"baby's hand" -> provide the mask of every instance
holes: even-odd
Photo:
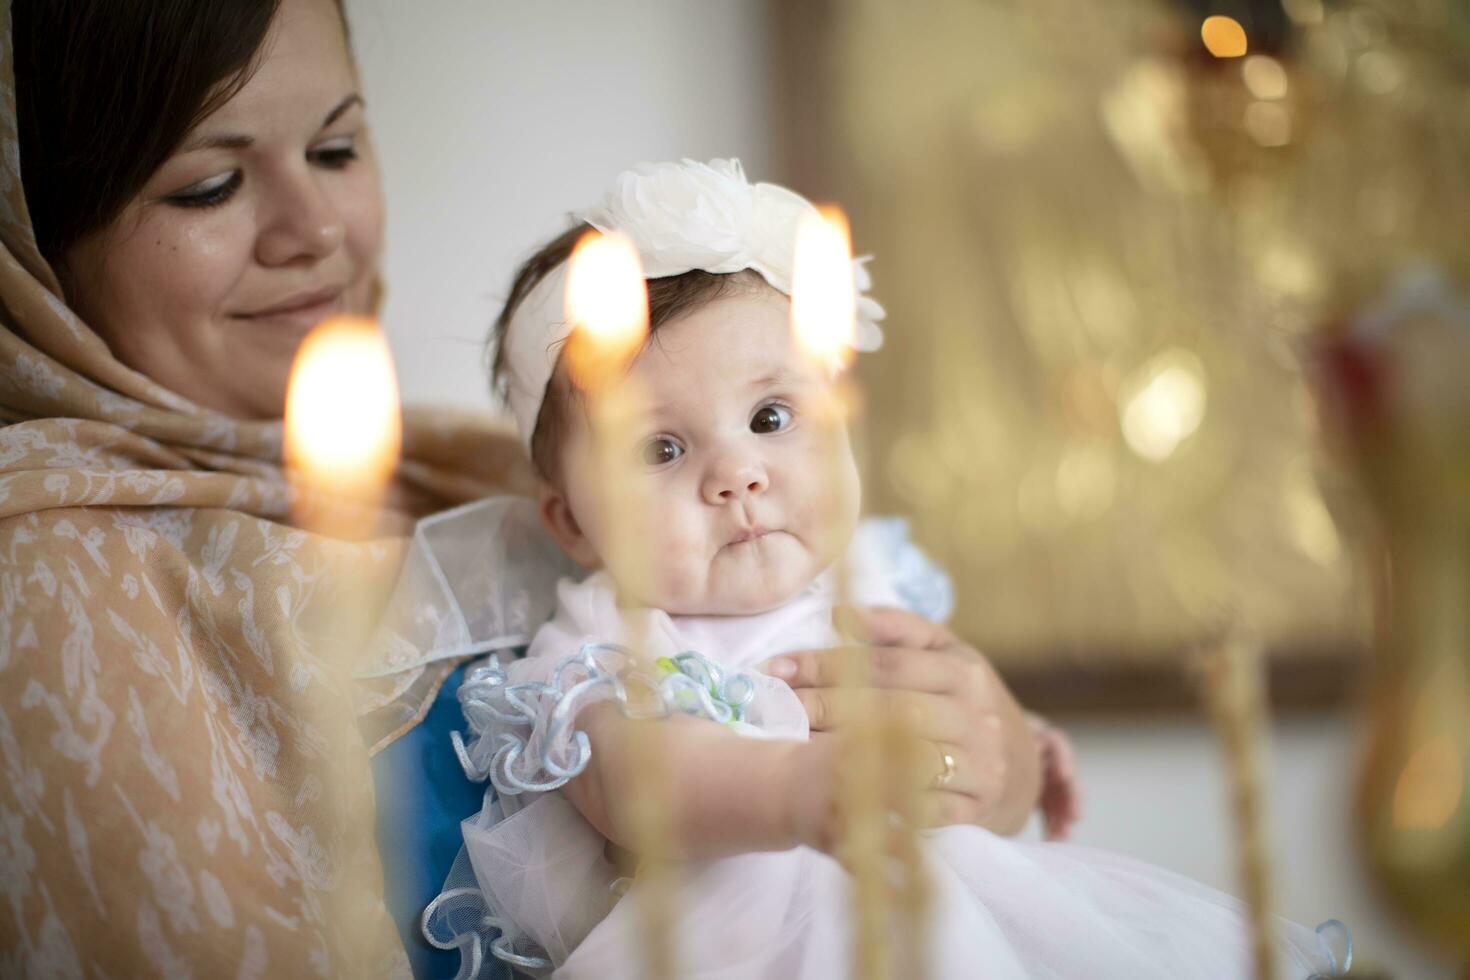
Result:
[[[1068,838],[1071,828],[1080,818],[1082,809],[1081,791],[1076,775],[1073,752],[1070,740],[1064,732],[1052,726],[1039,716],[1029,715],[1042,764],[1043,781],[1041,794],[1038,803],[1042,815],[1044,836],[1046,840],[1062,841]]]

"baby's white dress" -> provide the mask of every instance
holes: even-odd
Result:
[[[524,658],[472,672],[461,695],[474,737],[459,749],[468,769],[494,774],[502,792],[464,825],[465,852],[441,899],[425,915],[426,931],[441,942],[468,942],[465,974],[489,975],[492,953],[450,920],[490,922],[505,928],[499,952],[531,964],[541,955],[553,965],[525,972],[568,980],[640,978],[640,884],[622,878],[605,856],[605,840],[557,791],[530,788],[558,784],[588,750],[575,736],[575,710],[592,700],[615,695],[613,677],[629,663],[611,644],[626,642],[629,623],[664,665],[677,675],[668,702],[720,718],[746,737],[808,738],[806,713],[788,685],[758,670],[772,655],[835,645],[830,582],[825,577],[776,611],[745,617],[672,617],[660,611],[619,612],[609,578],[600,572],[583,581],[561,580],[555,617],[538,631]],[[1004,838],[976,826],[954,826],[923,834],[923,860],[931,890],[926,934],[890,937],[933,980],[1028,980],[1245,978],[1251,975],[1248,938],[1238,900],[1165,870],[1091,848]],[[810,848],[682,863],[673,936],[679,977],[694,980],[838,980],[852,975],[849,876],[832,858]],[[1283,979],[1339,975],[1339,965],[1327,937],[1294,922],[1277,920],[1277,954]],[[854,560],[849,595],[865,604],[910,605],[872,561]]]

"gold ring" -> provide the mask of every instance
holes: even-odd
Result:
[[[955,757],[947,752],[942,752],[943,772],[935,776],[934,789],[944,789],[952,780],[958,767]]]

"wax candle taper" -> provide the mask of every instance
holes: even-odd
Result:
[[[925,892],[916,836],[918,799],[906,780],[914,761],[907,749],[911,741],[901,719],[881,717],[872,693],[871,671],[858,634],[842,616],[836,626],[845,649],[843,687],[863,705],[846,735],[850,761],[843,766],[840,790],[847,823],[842,844],[844,859],[854,876],[854,970],[865,980],[880,980],[896,971],[895,950],[888,940],[893,922],[892,887],[887,870],[890,851],[898,857],[901,870],[899,910],[916,936],[922,923]],[[816,406],[817,422],[838,429],[854,424],[861,399],[845,373],[854,355],[857,326],[857,300],[849,224],[841,209],[825,205],[799,222],[795,240],[791,300],[793,335],[800,349],[830,381],[821,404]],[[845,555],[836,564],[838,606],[845,604],[851,592]],[[844,462],[836,450],[845,441],[832,439],[831,487],[841,486]],[[908,959],[902,970],[905,977],[922,977],[923,960]],[[897,799],[891,792],[902,786]]]
[[[289,380],[284,413],[284,454],[292,492],[291,509],[296,525],[330,538],[342,539],[336,548],[324,544],[321,553],[333,557],[322,566],[301,571],[317,579],[311,618],[303,625],[302,638],[310,647],[300,662],[317,664],[329,677],[298,704],[318,732],[334,732],[322,744],[360,744],[352,692],[354,659],[375,623],[367,598],[369,567],[357,542],[382,527],[382,505],[401,450],[402,428],[397,382],[388,345],[376,322],[363,318],[337,316],[314,327],[298,350]],[[378,923],[382,897],[380,870],[375,862],[357,862],[324,893],[326,926],[338,934],[340,948],[351,954],[374,946],[362,941]],[[343,826],[373,817],[350,805],[362,780],[371,779],[365,751],[355,760],[349,749],[346,759],[324,754],[313,772],[302,774],[302,786],[315,786],[324,807]],[[347,962],[336,969],[345,976],[377,972],[382,964]]]
[[[641,261],[634,243],[620,233],[590,233],[581,238],[568,260],[565,300],[566,315],[573,328],[564,351],[571,380],[586,398],[601,486],[605,525],[612,531],[609,562],[635,577],[648,576],[646,543],[638,536],[637,503],[632,494],[632,457],[621,434],[631,431],[647,407],[627,376],[629,366],[643,348],[648,335],[648,299]],[[666,856],[670,830],[667,762],[648,721],[633,723],[632,750],[634,758],[633,814],[640,866],[638,871],[644,974],[652,980],[672,980],[677,974],[671,945],[675,884]],[[637,660],[631,669],[651,672],[645,636],[635,635],[644,617],[625,616],[626,642]]]

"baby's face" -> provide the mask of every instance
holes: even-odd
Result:
[[[845,425],[823,406],[831,395],[829,378],[796,349],[789,324],[790,302],[774,289],[762,288],[736,292],[660,328],[624,382],[648,410],[639,423],[617,427],[609,449],[628,482],[620,513],[610,515],[603,468],[599,466],[586,414],[577,410],[561,456],[565,499],[580,531],[580,561],[607,567],[622,591],[637,602],[677,614],[749,614],[773,608],[798,594],[840,555],[856,525],[860,500],[858,475]],[[609,529],[620,520],[641,560],[621,554]]]

